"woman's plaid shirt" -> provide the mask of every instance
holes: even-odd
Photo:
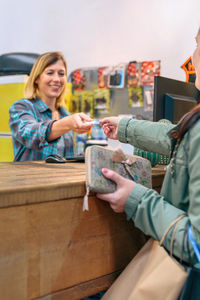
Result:
[[[14,161],[42,160],[44,160],[51,154],[57,154],[57,143],[59,139],[49,142],[47,140],[50,133],[50,130],[54,120],[52,120],[52,112],[44,102],[38,98],[30,100],[26,99],[21,99],[16,102],[11,106],[9,111],[10,115],[9,124],[11,129],[13,145],[14,149]],[[64,156],[67,157],[73,156],[73,132],[71,131],[64,134],[65,151]],[[63,107],[59,108],[60,117],[62,118],[71,114]]]

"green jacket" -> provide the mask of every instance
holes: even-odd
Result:
[[[160,240],[168,225],[180,215],[186,213],[187,217],[183,218],[178,224],[174,242],[173,254],[185,261],[189,261],[189,258],[186,244],[186,240],[183,248],[184,234],[187,222],[190,221],[194,237],[199,245],[200,243],[200,119],[185,135],[177,150],[174,163],[172,168],[172,159],[167,167],[166,173],[160,194],[153,190],[137,184],[132,191],[129,196],[125,207],[125,211],[128,219],[132,219],[136,227],[140,228],[144,233],[151,236],[157,240]],[[119,124],[118,129],[118,139],[124,143],[129,143],[136,147],[166,155],[172,155],[176,141],[170,137],[170,131],[180,125],[177,125],[130,119],[122,119]],[[164,245],[169,251],[171,238],[173,229],[172,228],[164,240]],[[192,261],[196,263],[196,258],[190,246]],[[170,175],[173,168],[174,170],[174,176]]]

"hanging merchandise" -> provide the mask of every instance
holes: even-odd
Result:
[[[139,71],[139,63],[135,61],[131,61],[131,63],[130,61],[127,67],[127,83],[128,87],[134,87],[139,85],[140,84]]]
[[[86,81],[85,77],[85,73],[84,70],[80,69],[73,71],[72,75],[72,79],[73,89],[76,90],[81,90],[85,89]]]
[[[98,87],[101,88],[107,88],[108,86],[108,81],[109,67],[102,67],[98,68]]]
[[[132,87],[128,88],[129,100],[129,106],[132,107],[143,107],[143,99],[142,86],[138,86],[136,87]]]
[[[192,59],[190,56],[181,67],[185,72],[186,74],[186,82],[193,82],[194,84],[196,77],[196,75],[194,67],[192,63]]]
[[[106,115],[110,113],[110,93],[109,89],[97,89],[95,90],[94,91],[94,116],[97,117],[100,115]]]
[[[143,96],[144,110],[147,111],[153,111],[153,105],[154,91],[154,87],[151,85],[147,86],[143,86]]]
[[[110,115],[129,114],[134,114],[137,119],[142,119],[153,120],[153,93],[154,79],[155,75],[160,75],[161,60],[149,61],[137,61],[132,59],[127,63],[121,63],[111,66],[107,65],[91,68],[77,69],[71,72],[68,79],[72,84],[72,91],[73,97],[69,97],[70,101],[66,101],[68,106],[68,102],[70,102],[70,109],[67,109],[72,113],[82,111],[92,118],[99,119]]]
[[[80,112],[80,103],[81,97],[79,92],[74,92],[74,95],[73,93],[70,99],[71,100],[68,106],[68,111],[69,109],[70,113],[75,113]]]
[[[160,69],[161,69],[160,65],[161,61],[160,60],[156,60],[154,61],[145,61],[141,62],[141,85],[153,85],[154,83],[154,77],[160,75]]]
[[[93,91],[83,91],[80,93],[81,97],[81,111],[83,112],[92,118],[94,117],[94,98]]]
[[[111,88],[122,88],[124,87],[125,75],[125,64],[121,64],[117,66],[112,68],[109,75],[108,76],[108,87]]]

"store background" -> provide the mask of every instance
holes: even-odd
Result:
[[[117,64],[123,62],[127,63],[131,60],[143,61],[148,60],[161,60],[161,75],[167,77],[185,81],[185,73],[180,67],[193,52],[196,44],[195,38],[200,22],[200,0],[194,0],[127,0],[123,1],[119,0],[40,0],[0,0],[0,6],[0,55],[9,52],[29,52],[40,53],[57,50],[62,51],[66,58],[68,65],[68,74],[75,69]]]

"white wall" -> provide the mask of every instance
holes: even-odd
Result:
[[[180,67],[193,52],[195,45],[195,36],[200,25],[200,0],[77,0],[0,0],[0,54],[11,52],[30,52],[41,53],[56,50],[62,51],[67,59],[69,72],[80,67],[92,67],[108,65],[115,65],[121,62],[161,59],[161,75],[185,81],[185,73]]]

